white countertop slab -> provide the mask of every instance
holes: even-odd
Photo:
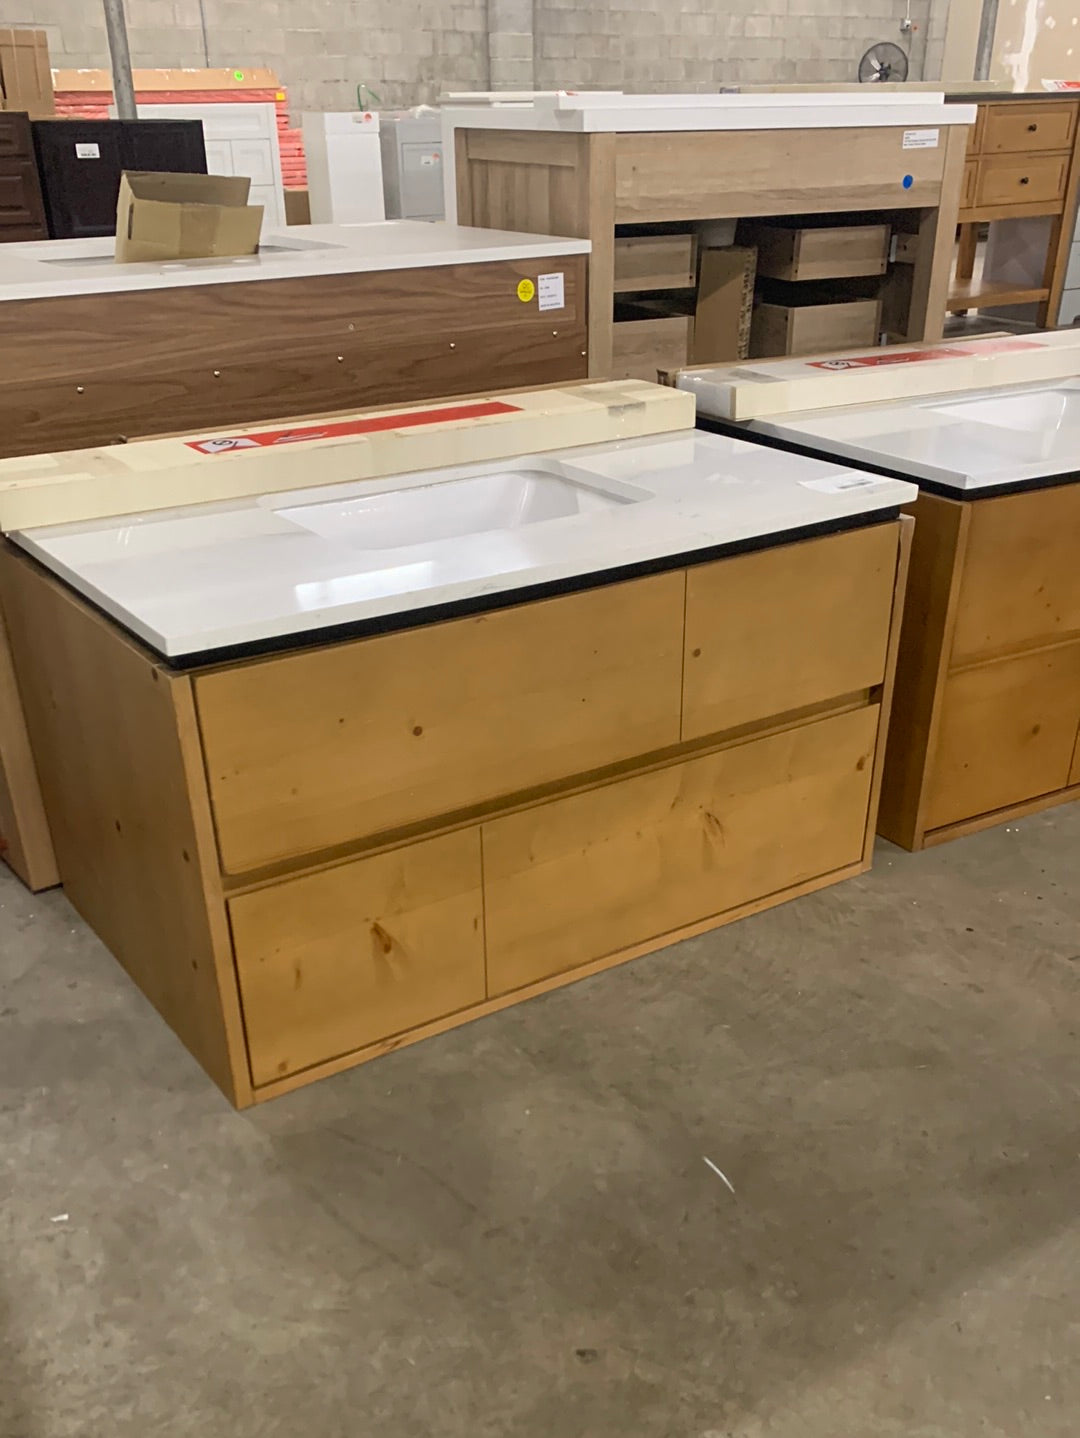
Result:
[[[1042,483],[1080,472],[1080,377],[1031,384],[984,388],[887,402],[796,413],[750,421],[747,427],[754,432],[812,448],[827,458],[881,466],[964,495],[1011,486]]]
[[[538,259],[590,252],[588,240],[514,233],[416,221],[387,221],[367,224],[292,226],[264,231],[259,254],[249,257],[129,264],[115,264],[113,238],[42,241],[0,245],[0,301],[43,298],[319,276]]]
[[[114,519],[16,532],[9,537],[162,655],[174,659],[396,616],[415,615],[436,606],[514,595],[514,591],[782,534],[910,503],[916,492],[912,485],[794,456],[746,441],[691,431],[485,463]],[[577,484],[507,479],[507,472],[521,469],[565,472]],[[482,482],[439,495],[438,486],[463,477]]]
[[[976,113],[975,105],[946,104],[943,91],[873,93],[864,91],[793,93],[638,95],[593,93],[560,93],[540,96],[528,103],[509,105],[449,105],[443,107],[444,129],[479,128],[631,133],[664,131],[892,127],[924,128],[974,124]]]

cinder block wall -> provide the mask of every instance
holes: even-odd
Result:
[[[357,84],[363,82],[390,107],[430,101],[443,89],[560,87],[656,90],[708,90],[725,83],[852,82],[860,54],[877,39],[897,40],[912,53],[912,78],[922,78],[931,2],[939,22],[948,0],[912,0],[913,37],[902,36],[898,28],[906,0],[201,0],[126,0],[130,45],[135,67],[269,65],[289,89],[292,109],[344,109],[355,105]],[[0,24],[47,28],[55,66],[68,68],[109,64],[101,0],[0,0]]]

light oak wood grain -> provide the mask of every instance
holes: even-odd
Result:
[[[0,551],[0,585],[65,894],[215,1081],[237,1105],[251,1098],[223,899],[217,874],[189,681],[166,672],[107,622],[25,560]]]
[[[933,829],[1061,789],[1068,784],[1080,712],[1080,647],[1079,643],[990,663],[949,675],[942,692],[940,730],[933,760],[924,826]]]
[[[804,541],[691,568],[687,575],[686,649],[682,738],[690,739],[739,727],[777,713],[819,703],[877,685],[883,678],[894,596],[898,541],[897,524],[887,523],[847,533]]]
[[[577,594],[202,675],[195,682],[222,863],[230,874],[393,829],[676,743],[679,735],[684,575],[674,572]]]
[[[520,814],[483,823],[489,992],[500,994],[589,962],[650,935],[658,935],[862,859],[878,709],[870,706],[612,784]]]
[[[36,891],[57,885],[59,877],[35,762],[29,738],[3,613],[0,608],[0,856],[32,891]]]
[[[953,666],[1080,634],[1080,483],[978,501],[973,504],[951,661]]]
[[[424,841],[236,898],[229,905],[253,1080],[258,1086],[484,1001],[485,983],[479,831],[472,829]]]
[[[888,127],[832,131],[823,129],[623,134],[616,136],[615,179],[615,222],[624,223],[793,214],[882,208],[937,207],[941,194],[945,147],[903,150],[903,130]],[[912,186],[902,187],[904,175],[912,175]]]
[[[910,850],[921,847],[929,760],[933,750],[940,712],[940,694],[947,670],[971,505],[922,493],[913,509],[915,522],[897,664],[897,670],[877,826],[882,835]]]

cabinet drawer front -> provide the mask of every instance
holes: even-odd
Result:
[[[479,832],[473,829],[429,840],[234,898],[229,907],[253,1082],[260,1085],[429,1022],[483,1000],[485,993]]]
[[[15,158],[30,158],[32,154],[32,141],[30,123],[23,114],[0,114],[0,160]]]
[[[222,862],[227,872],[236,873],[397,828],[663,747],[679,740],[684,573],[677,571],[596,590],[207,674],[196,679],[196,695]]]
[[[894,522],[720,561],[690,569],[687,580],[683,739],[698,738],[868,688],[883,680],[897,564],[898,530]]]
[[[953,665],[1012,648],[1057,640],[1080,632],[1080,483],[982,501],[973,504],[951,654]]]
[[[31,161],[8,161],[0,160],[0,230],[11,227],[24,228],[28,226],[42,227],[42,212],[36,173]]]
[[[491,995],[507,992],[859,861],[864,840],[878,708],[870,706],[486,823],[483,827],[488,983]]]
[[[794,305],[762,302],[755,305],[751,321],[750,354],[754,358],[784,355],[823,354],[836,350],[876,345],[880,326],[881,305],[879,300],[860,300],[831,303]]]
[[[763,225],[751,232],[758,249],[757,274],[785,281],[805,281],[884,274],[887,270],[890,235],[889,225],[798,227]]]
[[[673,234],[619,238],[615,240],[614,263],[615,292],[694,286],[696,282],[697,236],[690,234]]]
[[[926,826],[931,829],[989,812],[1062,788],[1068,781],[1080,713],[1080,643],[964,670],[948,677],[941,702],[942,712],[927,807]]]
[[[1069,159],[1067,155],[1021,156],[1002,155],[984,158],[980,163],[976,202],[979,207],[1014,203],[1025,204],[1054,201],[1062,198],[1066,188]]]
[[[1019,105],[1011,104],[988,107],[982,153],[1051,151],[1071,148],[1075,132],[1077,105],[1068,103]]]
[[[655,382],[659,370],[667,371],[685,367],[689,358],[693,320],[682,316],[666,316],[653,319],[630,319],[616,322],[613,327],[613,345],[612,378],[639,378]]]

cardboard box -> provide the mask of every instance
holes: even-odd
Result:
[[[250,255],[258,249],[264,207],[247,205],[250,183],[248,177],[156,172],[126,172],[122,175],[118,200],[115,259],[120,263]]]
[[[692,347],[691,363],[704,364],[745,359],[749,352],[751,316],[753,304],[757,253],[755,247],[706,248],[702,251]]]
[[[55,102],[46,31],[0,28],[0,109],[26,112],[33,119],[49,118],[55,114]]]

